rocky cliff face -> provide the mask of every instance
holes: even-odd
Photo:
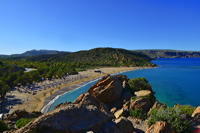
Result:
[[[81,95],[73,102],[68,102],[61,104],[57,105],[53,110],[47,113],[40,116],[36,119],[22,128],[11,132],[18,133],[61,133],[59,132],[68,133],[83,133],[87,132],[94,133],[135,133],[133,132],[142,133],[150,133],[169,132],[173,132],[171,125],[165,122],[158,122],[153,125],[148,129],[147,124],[143,121],[136,118],[130,117],[129,111],[132,110],[133,111],[139,109],[143,111],[141,113],[145,115],[148,114],[149,110],[161,108],[162,104],[157,101],[156,100],[151,89],[147,90],[141,90],[134,93],[128,90],[130,89],[127,83],[128,83],[129,79],[125,75],[121,75],[113,76],[107,75],[101,79],[95,84],[89,88],[89,89],[86,93]]]

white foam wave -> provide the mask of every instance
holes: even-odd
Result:
[[[43,113],[47,113],[47,112],[52,104],[61,96],[73,91],[77,90],[84,86],[85,86],[90,83],[96,81],[100,79],[102,77],[95,79],[93,79],[89,82],[71,91],[66,92],[60,95],[58,95],[52,100],[41,109],[42,114]]]

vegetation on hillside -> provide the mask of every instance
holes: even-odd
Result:
[[[36,119],[37,118],[20,118],[17,122],[16,120],[16,124],[15,124],[17,128],[22,128],[23,127],[32,121]]]
[[[150,62],[151,58],[145,55],[135,52],[123,49],[109,48],[97,48],[90,50],[86,51],[82,51],[71,53],[47,54],[43,55],[39,55],[27,57],[20,57],[4,58],[0,59],[0,90],[1,100],[5,95],[8,90],[9,92],[9,88],[18,85],[24,85],[28,83],[32,83],[34,81],[40,81],[42,77],[44,78],[61,77],[67,74],[77,74],[77,71],[89,68],[99,67],[128,66],[155,66]],[[13,70],[20,67],[23,68],[34,68],[37,70],[26,73],[21,69],[14,71]],[[26,52],[30,54],[33,52],[36,52],[37,55],[37,51],[36,51]],[[42,52],[48,52],[47,50]]]
[[[156,110],[156,109],[151,111],[150,114],[150,116],[147,122],[150,127],[151,125],[156,123],[158,121],[164,121],[170,123],[175,130],[176,132],[181,133],[187,133],[191,132],[189,124],[189,121],[181,116],[182,115],[181,111],[177,108],[171,107],[166,107],[168,108],[164,108],[160,110]]]
[[[68,54],[69,55],[59,57],[52,60],[50,61],[61,62],[73,62],[81,67],[100,66],[153,66],[153,64],[149,62],[152,59],[148,57],[148,56],[131,51],[123,49],[109,48],[98,48],[87,51],[81,51]]]
[[[128,81],[128,83],[130,87],[132,92],[143,90],[151,90],[151,86],[146,79],[147,78],[142,77],[141,78],[137,78],[131,79]]]

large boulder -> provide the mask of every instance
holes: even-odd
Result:
[[[82,94],[76,99],[75,99],[73,103],[78,104],[89,105],[93,105],[99,107],[99,103],[96,101],[94,97],[92,97],[92,95],[88,93],[84,93],[86,94]]]
[[[103,133],[101,132],[108,133],[133,133],[135,129],[134,128],[132,122],[128,120],[128,119],[124,117],[121,117],[112,121],[110,121],[100,127],[99,130],[95,131],[98,133]]]
[[[74,104],[72,103],[65,106],[62,106],[49,112],[49,113],[43,115],[36,119],[32,122],[28,124],[24,127],[16,131],[15,133],[19,133],[36,132],[40,132],[51,133],[58,132],[73,133],[90,131],[90,129],[95,129],[99,127],[101,125],[112,119],[112,117],[99,110],[96,106],[91,105],[85,106],[86,105]]]
[[[159,110],[163,108],[168,107],[166,105],[158,101],[156,101],[152,107],[152,109],[151,107],[148,113],[148,115],[149,115],[151,111],[155,109]]]
[[[137,96],[133,97],[132,97],[130,105],[130,109],[133,110],[139,109],[143,112],[140,113],[145,114],[147,114],[150,109],[154,104],[156,100],[155,96],[154,96],[152,91],[148,90],[143,90],[135,92],[135,95]]]
[[[145,114],[147,114],[150,109],[153,105],[154,104],[149,98],[143,97],[141,97],[135,100],[131,101],[130,105],[130,109],[133,110],[141,109],[139,110],[143,111],[140,113]]]
[[[130,98],[134,95],[129,91],[125,91],[127,92],[122,93],[122,95],[119,99],[114,102],[110,103],[106,103],[109,109],[116,108],[117,109],[121,109],[123,105],[124,104],[129,101],[130,101]]]
[[[128,118],[123,117],[121,117],[119,118],[114,121],[116,124],[118,128],[121,132],[122,133],[133,133],[134,129],[133,124],[131,123],[132,122],[127,119]]]
[[[192,117],[200,118],[200,106],[198,106],[195,110],[192,115]]]
[[[105,76],[95,84],[92,86],[90,88],[87,92],[91,94],[97,101],[99,103],[111,103],[119,99],[122,95],[123,87],[122,88],[123,81],[125,81],[129,79],[125,76],[119,76],[121,75],[116,76],[112,76],[108,75],[106,76]]]
[[[173,133],[174,131],[172,126],[170,126],[172,125],[168,123],[163,121],[157,121],[155,124],[151,125],[151,127],[144,133]]]
[[[130,116],[129,115],[129,111],[130,110],[126,109],[123,108],[119,110],[114,113],[115,118],[120,118],[121,116],[126,117]]]

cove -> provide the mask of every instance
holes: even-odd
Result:
[[[156,60],[151,61],[159,67],[155,68],[136,70],[120,73],[121,74],[127,75],[130,79],[140,77],[144,77],[150,82],[148,83],[152,85],[152,88],[155,92],[156,99],[166,104],[171,107],[176,103],[183,105],[190,105],[195,107],[199,106],[200,98],[199,93],[200,95],[200,58],[159,58]],[[93,81],[75,90],[66,93],[58,97],[54,100],[51,103],[47,112],[51,110],[58,104],[63,103],[67,101],[73,101],[81,94],[86,92],[96,81]]]

